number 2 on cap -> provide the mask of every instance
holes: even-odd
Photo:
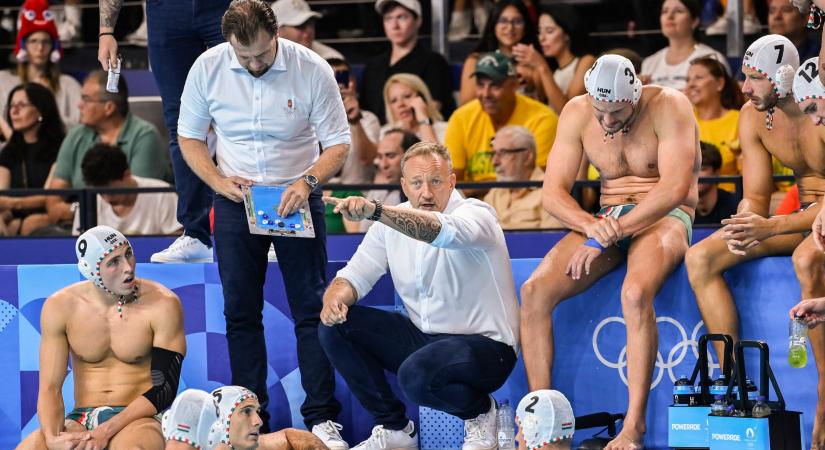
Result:
[[[531,398],[531,403],[530,403],[525,407],[525,411],[529,413],[535,413],[535,411],[533,407],[537,404],[539,400],[539,396],[534,396],[532,397]]]

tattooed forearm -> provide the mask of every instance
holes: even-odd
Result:
[[[99,4],[100,14],[100,27],[111,28],[115,27],[123,2],[123,0],[100,0]]]
[[[441,230],[441,223],[433,214],[422,211],[418,211],[404,208],[384,207],[382,215],[382,222],[402,233],[415,239],[429,243],[433,242]]]

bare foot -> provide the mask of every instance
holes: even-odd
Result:
[[[822,405],[818,405],[813,423],[813,430],[811,440],[811,450],[825,450],[825,407]],[[819,398],[822,398],[821,393]]]
[[[633,430],[624,427],[617,437],[610,441],[605,448],[605,450],[643,450],[643,434],[634,432]]]

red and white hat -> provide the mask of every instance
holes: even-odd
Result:
[[[17,60],[21,62],[28,61],[28,54],[25,48],[25,40],[33,33],[39,31],[44,31],[50,35],[52,39],[52,50],[50,56],[51,62],[56,62],[60,60],[63,54],[55,21],[55,14],[49,8],[48,0],[26,0],[22,5],[18,19],[18,31],[14,53]]]

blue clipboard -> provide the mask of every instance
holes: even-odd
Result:
[[[281,201],[281,197],[287,186],[281,185],[254,185],[244,190],[244,202],[250,233],[284,237],[293,237],[314,238],[315,236],[313,224],[308,203],[307,201],[295,212],[285,217],[278,215],[277,211]]]

